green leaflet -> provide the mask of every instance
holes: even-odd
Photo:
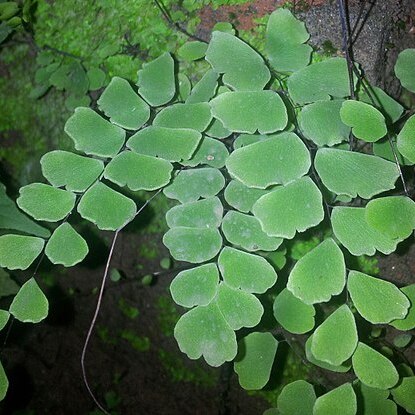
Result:
[[[415,284],[414,284],[401,288],[401,290],[406,296],[409,300],[411,304],[408,313],[404,319],[395,320],[390,323],[389,324],[398,329],[403,331],[412,330],[415,326]]]
[[[402,349],[406,348],[411,343],[412,339],[412,335],[408,333],[403,333],[398,335],[393,338],[393,343],[395,347]]]
[[[123,151],[108,163],[105,169],[104,177],[120,186],[128,186],[132,191],[141,190],[145,190],[149,191],[158,189],[166,185],[170,182],[173,169],[172,164],[166,160],[150,156],[136,153],[132,151]]]
[[[190,160],[182,162],[183,165],[189,166],[193,167],[201,164],[207,165],[219,169],[225,166],[226,159],[230,155],[225,145],[221,142],[213,138],[212,138],[206,136],[202,138],[200,146],[197,149]]]
[[[333,295],[337,295],[341,293],[345,285],[346,279],[346,272],[344,258],[342,252],[333,239],[328,238],[304,256],[296,263],[289,276],[287,287],[297,298],[307,304],[311,304],[329,301]]]
[[[381,389],[389,389],[396,385],[399,379],[399,375],[396,369],[390,360],[385,357],[380,353],[363,343],[359,342],[355,352],[352,357],[353,370],[360,381],[369,387]]]
[[[0,229],[16,230],[22,232],[45,238],[51,235],[50,234],[49,230],[39,225],[30,219],[18,209],[16,205],[7,195],[5,186],[0,181]]]
[[[150,116],[150,108],[145,101],[140,98],[132,88],[128,81],[119,77],[113,77],[97,102],[99,108],[110,120],[114,124],[126,129],[135,130],[139,129],[143,124],[147,122]]]
[[[282,390],[278,398],[278,409],[282,415],[313,415],[313,407],[316,400],[316,396],[313,385],[303,380],[297,380],[285,386]]]
[[[182,45],[177,51],[179,56],[185,60],[192,61],[200,59],[204,57],[208,46],[206,43],[199,41],[190,41]]]
[[[408,364],[404,363],[400,363],[398,367],[398,371],[401,377],[413,376],[414,374],[414,370]],[[389,350],[385,349],[384,349],[388,354],[389,352]]]
[[[208,70],[203,76],[200,80],[193,88],[186,100],[186,104],[192,104],[202,102],[208,102],[215,94],[218,84],[219,74],[213,70]]]
[[[237,138],[234,141],[233,146],[234,150],[262,141],[276,136],[276,134],[267,135],[253,134],[239,134]]]
[[[392,239],[396,239],[400,241],[405,239],[411,235],[415,226],[415,202],[408,197],[402,196],[390,196],[372,200],[366,205],[365,212],[365,219],[370,226],[388,237]]]
[[[355,415],[357,412],[357,405],[356,396],[352,386],[350,383],[346,383],[317,398],[313,410],[313,415],[331,415],[335,414],[348,415]]]
[[[89,96],[87,95],[83,95],[79,97],[75,95],[69,95],[67,99],[65,101],[65,106],[68,110],[72,112],[76,110],[79,107],[86,107],[90,105],[91,104],[91,100]]]
[[[213,119],[213,121],[205,132],[205,134],[211,137],[219,139],[223,139],[229,137],[232,133],[232,132],[224,127],[222,122],[221,121],[217,119]]]
[[[340,110],[340,115],[342,122],[352,128],[353,135],[358,138],[368,142],[374,142],[385,136],[387,133],[387,129],[385,119],[381,112],[371,105],[358,101],[352,100],[348,100],[343,102],[342,106]]]
[[[400,52],[394,68],[395,73],[397,77],[400,81],[403,87],[412,92],[415,92],[415,76],[413,68],[415,67],[415,49],[407,49]]]
[[[251,211],[254,204],[260,197],[269,192],[269,190],[260,189],[247,187],[244,184],[237,180],[231,180],[225,189],[224,196],[227,203],[239,211],[247,213]]]
[[[322,148],[317,151],[314,163],[315,167],[324,185],[331,191],[339,195],[346,195],[352,198],[359,196],[368,199],[377,194],[387,190],[394,189],[396,180],[399,176],[399,172],[395,164],[376,156],[354,152],[346,150]]]
[[[192,87],[191,83],[189,79],[186,75],[182,73],[178,73],[177,75],[178,89],[179,100],[186,100],[188,97],[190,93]]]
[[[144,63],[141,70],[138,71],[138,79],[139,93],[150,105],[155,107],[163,105],[169,102],[174,96],[176,92],[174,70],[174,61],[170,54],[166,52],[156,59],[148,63]]]
[[[281,245],[282,239],[274,237],[268,236],[261,228],[260,222],[254,216],[246,215],[236,211],[231,210],[224,216],[222,223],[222,230],[224,235],[229,242],[234,245],[239,246],[248,251],[274,251]]]
[[[4,328],[9,320],[10,314],[8,311],[0,309],[0,332]]]
[[[89,83],[89,90],[94,91],[100,89],[105,83],[106,73],[102,70],[96,67],[92,67],[87,71],[87,75]]]
[[[71,212],[75,205],[75,195],[72,193],[64,190],[58,189],[48,185],[40,183],[32,183],[19,189],[19,196],[15,203],[25,212],[37,220],[42,220],[51,222],[55,222],[65,218],[67,214]]]
[[[263,257],[269,262],[276,271],[279,271],[283,269],[287,263],[287,249],[285,248],[281,248],[277,250],[270,252],[266,252],[262,253]]]
[[[406,122],[397,137],[397,147],[400,153],[410,161],[410,162],[415,163],[415,138],[414,140],[415,134],[415,115],[412,115]]]
[[[324,219],[324,212],[322,204],[322,196],[319,190],[312,180],[307,175],[285,186],[281,186],[259,198],[255,203],[252,210],[261,223],[262,228],[268,235],[292,239],[295,235],[296,231],[301,232],[318,224]]]
[[[86,242],[75,230],[69,223],[66,222],[56,228],[46,245],[45,252],[50,261],[54,264],[60,264],[66,267],[72,266],[82,261],[88,253],[88,246]]]
[[[307,340],[305,345],[305,349],[307,360],[313,364],[327,370],[329,370],[333,372],[342,373],[348,372],[351,368],[351,364],[350,359],[347,361],[338,366],[332,365],[326,362],[316,359],[314,355],[312,354],[311,347],[313,340],[313,335],[311,335]]]
[[[81,63],[78,61],[73,60],[69,65],[69,72],[67,75],[68,82],[65,87],[66,90],[73,93],[73,97],[81,97],[87,93],[89,88],[89,82],[85,71]]]
[[[283,8],[279,8],[270,15],[267,26],[265,47],[267,56],[271,65],[276,71],[283,72],[290,72],[298,70],[308,65],[312,50],[311,46],[303,44],[309,39],[309,35],[305,27],[304,23],[296,19],[292,14],[290,10]]]
[[[219,85],[216,92],[215,96],[217,96],[223,93],[228,93],[233,91],[233,89],[225,85]]]
[[[294,102],[300,104],[305,104],[321,100],[328,100],[332,97],[337,98],[342,98],[348,96],[350,92],[347,63],[345,58],[331,58],[320,62],[314,63],[296,72],[288,78],[287,84],[289,93]]]
[[[378,324],[389,323],[396,319],[402,319],[407,315],[410,304],[408,299],[394,284],[368,275],[357,271],[349,271],[347,287],[354,305],[361,316],[368,321],[374,324]]]
[[[95,182],[103,171],[104,165],[102,161],[88,157],[84,157],[74,153],[60,150],[54,150],[43,155],[40,161],[43,175],[54,187],[65,187],[66,190],[76,192],[84,192],[89,186]]]
[[[392,98],[381,89],[377,87],[373,86],[368,86],[368,94],[365,89],[363,89],[364,93],[359,96],[360,101],[370,104],[374,105],[378,110],[380,110],[385,117],[388,124],[392,124],[396,122],[401,116],[405,108]]]
[[[28,268],[42,251],[44,244],[44,240],[40,238],[30,236],[12,235],[2,235],[0,238],[0,266],[12,270],[19,269],[23,270]]]
[[[14,298],[9,309],[10,313],[18,320],[22,322],[37,323],[47,317],[49,308],[48,301],[36,282],[34,278],[30,278],[26,283],[22,285],[19,291]]]
[[[301,177],[308,172],[311,164],[309,152],[304,144],[296,134],[292,133],[282,133],[276,135],[271,138],[235,150],[228,158],[226,162],[226,166],[230,174],[248,187],[252,187],[264,189],[274,184],[286,184]],[[257,168],[259,164],[262,168]]]
[[[172,128],[192,129],[201,132],[207,129],[208,126],[212,120],[212,116],[209,104],[205,102],[191,104],[185,103],[177,103],[164,108],[157,114],[153,121],[153,126]]]
[[[16,283],[4,269],[0,268],[0,298],[1,298],[16,294],[20,288]],[[0,246],[2,242],[2,239],[0,239]]]
[[[107,121],[90,108],[79,107],[71,117],[66,122],[64,130],[74,142],[75,148],[87,154],[102,157],[114,157],[120,150],[124,144],[126,132],[119,127],[114,125]]]
[[[225,180],[219,169],[209,168],[197,168],[199,169],[185,170],[180,171],[174,179],[172,183],[163,189],[163,193],[169,198],[176,199],[183,203],[195,201],[202,197],[206,198],[217,194],[225,185]]]
[[[224,247],[219,256],[218,261],[218,266],[224,281],[231,287],[237,289],[241,289],[250,293],[263,293],[275,284],[277,280],[277,274],[273,268],[263,257],[256,255],[247,253],[230,247]]]
[[[253,332],[241,339],[238,343],[238,349],[239,351],[234,364],[234,369],[237,374],[240,385],[247,390],[257,390],[263,388],[268,382],[278,346],[277,340],[268,332],[264,333],[258,332]]]
[[[174,335],[182,352],[187,354],[190,359],[197,359],[203,356],[207,363],[212,366],[217,367],[223,364],[224,362],[233,360],[237,352],[237,345],[235,333],[226,322],[219,309],[216,303],[211,303],[206,306],[199,306],[192,309],[182,316],[177,323],[174,330]]]
[[[356,392],[358,396],[359,407],[362,406],[363,410],[362,415],[397,415],[397,406],[393,401],[388,399],[390,392],[386,390],[371,388],[362,383],[359,383]]]
[[[83,218],[95,224],[100,230],[110,230],[114,231],[123,227],[135,217],[136,211],[136,204],[130,199],[100,182],[97,182],[84,193],[76,209]]]
[[[6,395],[9,386],[9,382],[6,374],[3,367],[2,363],[0,361],[0,401],[4,399]]]
[[[341,306],[324,320],[322,324],[314,331],[311,346],[311,351],[313,355],[317,359],[335,366],[339,366],[344,362],[351,357],[355,350],[358,342],[358,335],[355,320],[353,314],[347,305]]]
[[[200,200],[195,202],[190,202],[173,207],[167,212],[166,217],[167,224],[170,228],[179,227],[202,228],[218,228],[222,221],[223,211],[223,207],[220,201],[217,197],[208,197],[210,198]]]
[[[55,63],[53,63],[46,68],[39,68],[35,75],[35,81],[38,83],[42,83],[46,82],[46,85],[51,85],[55,86],[59,90],[63,90],[70,84],[69,80],[67,76],[69,69],[69,65],[67,64],[62,65],[56,70],[52,73],[49,72],[48,69],[51,69]]]
[[[365,208],[347,207],[342,206],[333,208],[331,218],[332,226],[334,234],[340,242],[351,254],[356,256],[365,255],[374,255],[377,250],[385,254],[395,251],[397,244],[400,240],[395,240],[388,237],[370,226],[367,222],[365,216]]]
[[[11,1],[9,2],[1,2],[4,3],[0,9],[0,19],[3,21],[1,22],[6,21],[10,19],[14,16],[19,12],[19,7],[20,5],[16,2]],[[9,23],[8,27],[14,28],[14,26],[12,22],[8,22],[5,24]],[[8,32],[7,34],[4,36],[7,36]],[[4,40],[3,38],[2,41]]]
[[[334,196],[333,200],[336,202],[344,203],[348,203],[352,202],[353,198],[350,197],[346,195],[336,195],[338,196]]]
[[[251,47],[233,35],[224,32],[214,31],[206,53],[206,59],[217,73],[223,73],[223,83],[236,90],[244,91],[262,90],[271,78],[270,73],[261,56],[254,51]]]
[[[413,165],[414,163],[410,161],[406,158],[400,154],[400,153],[397,149],[396,137],[392,137],[390,142],[387,138],[382,139],[372,144],[373,154],[377,156],[396,163],[394,152],[395,152],[397,160],[399,164],[404,166],[409,165]],[[393,152],[391,142],[394,150]]]
[[[190,308],[196,305],[200,305],[204,306],[209,304],[216,295],[219,283],[219,273],[216,264],[212,263],[208,263],[191,269],[180,272],[173,280],[170,286],[170,290],[173,300],[178,304],[184,307]]]
[[[65,90],[70,93],[69,98],[74,101],[79,100],[88,101],[87,105],[89,105],[89,97],[85,96],[89,89],[89,80],[82,64],[78,61],[71,59],[69,62],[61,65],[57,62],[52,63],[45,68],[40,68],[36,74],[35,80],[42,85],[52,85],[61,90]],[[68,109],[71,106],[66,103]],[[45,71],[40,75],[41,70]],[[73,110],[74,107],[70,109]]]
[[[226,92],[219,95],[209,102],[210,104],[213,116],[218,119],[223,123],[224,127],[234,132],[250,133],[252,134],[258,131],[262,134],[271,133],[282,130],[286,127],[288,121],[287,110],[283,101],[279,95],[274,91],[268,90],[254,91],[244,91]]]
[[[265,253],[264,257],[269,261],[276,270],[281,270],[286,265],[287,261],[286,255],[287,253],[287,249],[285,248],[281,248],[275,251]]]
[[[13,31],[13,30],[9,25],[4,22],[1,22],[0,25],[0,43],[2,43]],[[14,2],[16,5],[18,4]]]
[[[259,323],[264,312],[262,304],[253,294],[237,289],[231,287],[225,283],[221,282],[217,293],[216,302],[220,311],[228,325],[234,330],[238,330],[243,327],[254,327]]]
[[[173,258],[177,260],[190,262],[191,263],[199,263],[207,261],[215,257],[222,247],[222,237],[217,229],[207,228],[199,228],[180,227],[171,229],[163,236],[163,243],[169,250]]]
[[[401,381],[398,386],[391,390],[392,395],[394,400],[397,404],[401,406],[410,414],[415,414],[415,403],[414,399],[415,393],[415,376],[410,376],[408,377],[403,377]]]
[[[306,333],[314,328],[315,322],[314,315],[315,317],[315,310],[313,306],[304,303],[293,295],[289,290],[283,289],[275,299],[273,306],[273,311],[275,319],[280,323],[283,328],[291,333],[298,334],[302,334]]]
[[[344,100],[325,100],[323,101],[318,101],[303,107],[299,115],[299,125],[305,137],[319,146],[331,146],[349,140],[350,127],[349,127],[343,123],[340,117],[340,109]]]
[[[232,24],[228,22],[217,22],[213,27],[213,31],[218,31],[230,34],[235,35],[235,31],[236,32]]]
[[[139,131],[128,139],[127,143],[127,147],[138,153],[150,156],[162,158],[172,162],[190,159],[195,151],[202,137],[199,132],[191,129],[159,127],[155,126],[150,126]]]

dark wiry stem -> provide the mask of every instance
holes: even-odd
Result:
[[[350,97],[355,100],[356,98],[354,87],[354,81],[353,72],[354,64],[352,60],[352,55],[350,46],[349,42],[350,36],[350,30],[347,9],[346,5],[345,0],[338,0],[338,4],[341,23],[342,30],[343,46],[343,50],[346,56],[349,79]],[[351,151],[354,146],[354,138],[351,132],[349,138],[349,145]]]
[[[185,29],[178,23],[174,21],[173,20],[169,12],[166,8],[161,0],[154,0],[154,2],[162,14],[165,19],[171,27],[181,32],[190,38],[201,42],[207,43],[206,40],[202,39],[195,35],[190,33]]]

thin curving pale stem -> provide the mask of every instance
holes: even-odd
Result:
[[[98,400],[95,395],[90,386],[86,372],[85,359],[89,343],[100,311],[107,278],[116,243],[119,233],[147,207],[147,205],[161,192],[160,188],[154,195],[150,197],[136,213],[132,219],[115,231],[112,241],[101,283],[100,289],[94,314],[91,321],[84,343],[80,360],[83,379],[86,389],[96,405],[104,414],[109,415],[109,413]]]

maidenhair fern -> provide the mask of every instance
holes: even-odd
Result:
[[[375,414],[379,400],[387,413],[396,413],[396,403],[414,414],[415,378],[410,367],[401,378],[394,364],[398,356],[385,356],[358,328],[362,323],[389,324],[405,332],[415,327],[415,284],[400,288],[382,279],[354,270],[350,256],[388,254],[412,234],[415,227],[415,204],[400,188],[401,171],[394,158],[405,164],[415,164],[415,116],[406,119],[401,105],[379,89],[356,77],[350,82],[346,59],[337,56],[309,65],[311,52],[305,27],[286,9],[274,12],[268,21],[265,59],[230,32],[215,31],[208,46],[196,41],[180,48],[179,55],[187,61],[205,58],[210,67],[193,87],[183,73],[176,75],[174,58],[167,52],[138,71],[138,89],[119,77],[112,80],[98,100],[98,109],[77,108],[64,127],[78,153],[55,150],[44,155],[41,161],[43,175],[48,183],[33,183],[21,188],[17,203],[22,210],[37,220],[57,223],[50,238],[46,234],[23,235],[16,233],[0,236],[0,265],[9,269],[27,269],[43,251],[52,263],[72,266],[82,261],[88,252],[87,243],[71,224],[74,212],[103,230],[119,231],[137,215],[136,203],[119,189],[163,191],[164,196],[178,201],[165,215],[169,229],[162,239],[174,259],[192,264],[189,269],[179,272],[170,285],[174,302],[187,309],[177,323],[174,332],[179,348],[192,359],[204,358],[213,367],[232,361],[243,389],[261,389],[267,384],[281,338],[259,325],[264,314],[263,294],[273,300],[274,325],[294,334],[308,334],[303,356],[312,364],[333,372],[350,372],[352,381],[317,397],[313,385],[301,380],[286,385],[278,400],[278,414],[355,414],[363,401],[360,413]],[[3,327],[11,313],[19,321],[36,322],[47,316],[47,301],[33,278],[21,286],[8,311],[0,310]],[[271,259],[284,263],[284,242],[324,223],[329,227],[322,241],[294,264],[286,281]],[[405,88],[415,91],[415,50],[401,52],[396,65],[396,73]],[[0,396],[4,396],[8,382],[0,365]],[[355,89],[359,100],[351,99],[350,83]],[[391,134],[403,125],[396,138]]]

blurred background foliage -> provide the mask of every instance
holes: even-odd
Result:
[[[196,35],[201,22],[199,15],[201,9],[206,6],[214,10],[220,6],[246,3],[248,0],[166,0],[162,2],[143,0],[126,0],[121,3],[115,0],[104,0],[86,3],[81,0],[29,0],[8,2],[0,1],[0,160],[7,187],[15,189],[32,181],[40,179],[39,157],[50,149],[58,147],[63,149],[70,148],[71,144],[63,131],[63,124],[75,107],[93,105],[102,89],[114,75],[123,77],[135,83],[137,72],[143,62],[153,59],[165,51],[176,52],[189,38],[184,32]],[[242,38],[260,45],[266,19],[262,16],[253,29],[238,33]],[[180,69],[197,75],[197,65],[203,65],[202,61]]]

